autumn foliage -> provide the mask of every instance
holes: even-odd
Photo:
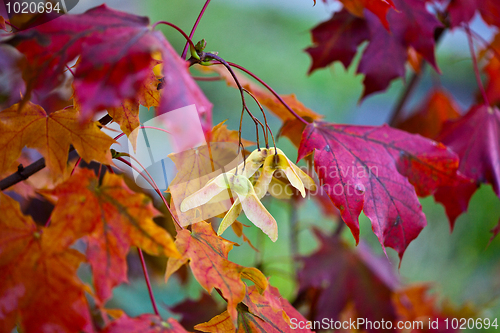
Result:
[[[312,45],[305,50],[311,56],[310,74],[337,62],[363,76],[363,90],[359,103],[386,90],[394,80],[407,80],[400,102],[387,124],[375,127],[326,122],[321,110],[310,110],[293,95],[279,95],[249,69],[226,61],[223,54],[206,52],[204,39],[198,43],[169,21],[151,24],[148,18],[100,6],[81,14],[68,14],[24,30],[12,22],[0,3],[0,295],[0,332],[190,332],[311,332],[326,328],[304,324],[310,321],[343,321],[355,318],[392,323],[385,332],[459,331],[445,323],[451,318],[472,318],[479,315],[467,307],[443,306],[427,284],[406,284],[396,273],[406,251],[428,223],[419,198],[431,196],[445,208],[451,230],[479,187],[488,184],[500,199],[500,33],[488,41],[469,28],[469,21],[478,16],[493,31],[500,29],[500,1],[492,0],[323,0],[341,5],[331,18],[311,29]],[[265,237],[278,244],[286,237],[296,238],[297,229],[285,235],[282,230],[287,221],[270,209],[264,196],[287,202],[296,211],[308,199],[334,228],[307,227],[317,245],[309,254],[294,252],[294,298],[286,299],[260,261],[256,268],[230,259],[230,251],[241,244],[251,257],[258,253]],[[206,145],[168,155],[178,169],[169,187],[162,191],[151,175],[116,140],[126,135],[133,150],[144,149],[139,142],[145,109],[151,119],[194,104]],[[415,82],[429,65],[437,76],[440,72],[435,47],[448,32],[463,31],[469,39],[478,88],[475,103],[465,111],[444,87],[432,87],[409,117],[402,110]],[[130,257],[139,257],[154,311],[134,317],[109,305],[116,287],[130,280]],[[160,315],[149,275],[158,259],[163,283],[194,281],[204,290],[199,300],[187,299],[171,308],[174,318]],[[239,94],[243,107],[233,114],[240,122],[240,130],[212,122],[213,105],[194,79],[225,80],[229,94]],[[385,256],[380,256],[360,238],[360,217],[366,216]],[[156,27],[166,23],[172,34],[181,33],[188,42],[182,55],[171,46],[168,38]],[[127,171],[134,169],[150,186],[151,192],[139,187]],[[422,320],[424,327],[407,330],[396,326],[397,322]],[[380,330],[363,324],[359,327],[342,327],[342,332],[374,332]],[[242,138],[242,126],[256,128],[255,138]],[[390,264],[387,247],[395,250],[400,261]],[[278,148],[286,136],[296,151]],[[261,241],[257,242],[245,232],[255,227]],[[270,128],[268,117],[278,118],[282,127]],[[90,268],[90,279],[82,278],[81,267]],[[45,210],[33,208],[34,202],[42,202]],[[438,330],[430,329],[429,322],[439,322]],[[113,123],[119,124],[119,131],[108,128]],[[500,230],[500,224],[492,230],[494,237]],[[177,126],[192,126],[179,120]]]

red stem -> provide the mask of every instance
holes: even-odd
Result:
[[[246,73],[252,77],[269,90],[292,115],[307,126],[309,123],[296,113],[271,87],[256,75],[250,71],[243,67],[234,63],[228,62],[228,64],[232,67],[233,67],[237,68]]]
[[[194,25],[190,33],[189,38],[190,39],[192,40],[194,34],[200,21],[203,16],[206,9],[211,0],[207,0],[204,5],[197,19],[194,24]],[[186,59],[186,57],[188,50],[189,45],[187,41],[181,56],[182,59]]]
[[[67,65],[66,66],[66,67],[70,72],[74,77],[75,75],[71,68]]]
[[[480,90],[485,104],[488,106],[490,105],[486,92],[482,83],[478,66],[478,64],[474,48],[471,31],[468,25],[466,25],[465,28],[468,39],[469,47],[473,63],[475,76]]]
[[[165,198],[152,178],[150,181],[142,172],[135,167],[128,161],[124,159],[121,157],[117,157],[116,159],[127,165],[135,170],[149,183],[151,187],[155,190],[162,200],[164,204],[170,213],[177,227],[181,229],[184,229],[178,220],[173,213]]]
[[[75,165],[71,172],[70,176],[73,175],[73,174],[80,163],[82,159],[80,156],[79,158],[75,164]]]
[[[174,24],[166,21],[159,21],[152,25],[152,30],[154,30],[156,26],[160,24],[164,24],[169,26],[175,29],[182,34],[187,41],[187,42],[194,50],[195,46],[190,37],[180,28]]]
[[[140,258],[143,271],[148,290],[152,305],[154,311],[157,316],[159,316],[159,312],[156,303],[152,289],[147,269],[142,250],[139,248],[137,248],[138,252]]]
[[[192,76],[192,80],[193,79],[197,81],[217,81],[222,80],[222,77],[220,76],[209,76],[205,77],[197,76]]]
[[[16,27],[16,26],[9,22],[10,21],[5,20],[5,23],[9,25],[13,28],[15,28],[18,32],[20,29]]]

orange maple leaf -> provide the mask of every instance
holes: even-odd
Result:
[[[236,306],[244,299],[246,291],[246,284],[241,280],[242,276],[254,282],[260,292],[266,289],[268,284],[267,280],[263,274],[257,269],[252,267],[245,267],[232,262],[228,260],[228,253],[232,248],[234,243],[217,236],[209,223],[204,222],[200,222],[192,225],[192,233],[186,229],[179,231],[176,240],[176,245],[182,255],[182,259],[170,258],[167,263],[166,280],[183,265],[188,262],[195,277],[202,287],[210,293],[214,287],[221,291],[223,297],[227,300],[228,304],[227,310],[232,320],[235,324],[238,316]]]
[[[85,235],[88,243],[87,256],[93,270],[94,282],[97,297],[102,301],[107,300],[111,295],[112,288],[122,282],[127,281],[127,272],[126,256],[131,246],[136,246],[153,255],[180,257],[172,239],[168,232],[154,223],[152,218],[160,213],[152,205],[149,198],[142,194],[133,192],[126,186],[122,177],[117,175],[107,173],[100,186],[98,179],[90,169],[79,169],[74,175],[53,190],[41,192],[58,197],[52,216],[53,242],[58,245],[62,242],[69,246],[77,239]]]
[[[67,166],[68,153],[70,145],[74,147],[80,156],[87,162],[93,160],[106,164],[111,164],[110,145],[115,142],[112,138],[100,131],[99,127],[93,122],[80,125],[78,112],[71,108],[54,112],[47,114],[43,108],[30,102],[28,102],[20,108],[20,104],[16,104],[9,108],[0,112],[0,174],[7,170],[20,155],[22,150],[25,146],[36,149],[44,156],[46,164],[54,179],[62,177]]]
[[[237,308],[239,317],[235,326],[227,311],[213,318],[208,322],[196,325],[194,329],[205,332],[223,333],[236,332],[240,333],[249,332],[263,332],[267,333],[296,331],[297,332],[312,332],[308,329],[299,329],[301,328],[292,329],[293,325],[299,322],[306,323],[306,319],[288,303],[288,301],[281,297],[277,288],[271,286],[261,295],[254,286],[249,287],[243,303],[240,303]],[[294,318],[293,323],[290,318]]]
[[[89,309],[85,296],[85,286],[77,277],[76,272],[80,264],[86,258],[79,252],[53,243],[54,239],[50,236],[51,228],[37,227],[31,217],[23,215],[17,202],[0,192],[0,227],[2,231],[0,235],[0,305],[0,332],[10,332],[19,321],[22,331],[27,333],[52,331],[65,332],[75,332],[80,331],[93,332]],[[64,295],[64,302],[61,301],[61,295]]]

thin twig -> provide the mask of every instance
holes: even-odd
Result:
[[[153,25],[151,29],[154,30],[157,25],[162,24],[167,25],[175,29],[183,35],[189,45],[190,45],[194,50],[195,46],[190,37],[180,28],[174,24],[166,21],[159,21],[154,24]]]
[[[198,81],[218,81],[222,80],[222,77],[220,76],[209,76],[205,77],[199,76],[192,76],[192,79]]]
[[[192,39],[199,23],[204,14],[207,7],[211,0],[207,0],[204,5],[197,19],[194,24],[189,36],[189,39]],[[186,57],[189,45],[187,41],[186,43],[181,56],[182,59],[186,59]]]
[[[388,125],[392,126],[396,125],[397,121],[399,121],[400,116],[408,99],[413,92],[424,69],[425,63],[423,63],[421,68],[420,73],[413,73],[408,83],[405,88],[401,93],[400,97],[389,118]],[[446,30],[445,28],[440,28],[435,31],[434,41],[436,45],[440,40]]]
[[[408,99],[413,92],[420,78],[425,66],[425,62],[422,65],[421,71],[419,73],[413,72],[409,81],[398,100],[398,101],[391,114],[388,124],[391,126],[395,126],[398,122],[401,116],[401,114]]]
[[[473,43],[472,36],[471,32],[470,31],[469,25],[466,25],[465,27],[467,38],[468,36],[468,42],[472,60],[474,68],[475,77],[483,98],[484,103],[488,106],[490,105],[489,100],[481,80],[480,73],[476,56]]]
[[[142,171],[139,170],[128,161],[120,157],[115,158],[128,166],[132,168],[147,181],[150,185],[157,193],[160,197],[171,215],[174,222],[175,222],[176,228],[180,229],[184,229],[180,223],[177,218],[173,213],[171,209],[169,204],[167,203],[165,198],[159,189],[156,183],[149,173],[148,174],[147,170],[140,164],[141,163],[132,156],[128,156],[135,160],[141,166],[151,179],[149,179],[144,175]]]
[[[224,65],[229,72],[236,84],[239,90],[242,101],[243,106],[243,110],[246,110],[249,115],[252,119],[256,125],[257,129],[257,146],[260,147],[259,143],[258,132],[258,125],[259,123],[264,133],[266,129],[262,123],[251,113],[246,104],[244,92],[244,88],[241,85],[236,75],[232,69],[229,63],[220,57],[215,54],[209,53],[205,53],[204,55],[219,62],[220,64]],[[241,134],[239,139],[241,144]],[[241,128],[241,120],[240,122],[240,130]]]
[[[282,99],[280,95],[275,92],[271,87],[256,75],[247,69],[239,65],[234,63],[228,62],[228,64],[232,67],[238,68],[240,70],[246,73],[252,77],[256,80],[272,93],[280,102],[293,116],[306,125],[310,124],[300,116]]]
[[[146,265],[142,251],[140,248],[137,248],[138,252],[140,258],[143,271],[148,290],[152,305],[154,311],[157,316],[159,316],[159,313],[152,289]]]

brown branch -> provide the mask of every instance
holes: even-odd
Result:
[[[34,174],[41,170],[46,166],[44,157],[32,163],[26,167],[19,165],[18,170],[0,181],[0,190],[3,191],[16,184],[22,181],[27,179]],[[113,120],[112,117],[108,114],[99,119],[99,123],[104,126]],[[69,151],[68,160],[72,159],[78,156],[78,154],[72,146]]]

